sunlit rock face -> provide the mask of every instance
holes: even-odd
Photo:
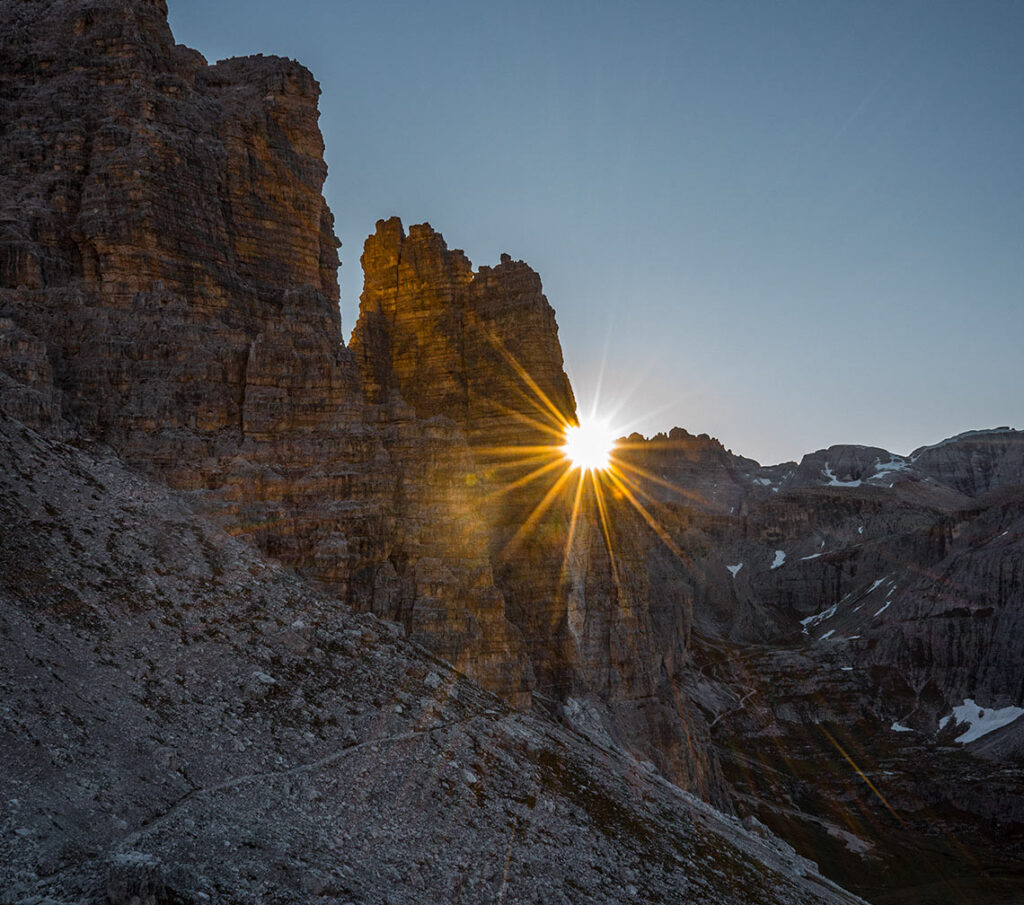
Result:
[[[568,530],[565,502],[568,486],[540,521],[531,522],[535,508],[566,467],[559,450],[565,425],[575,420],[575,402],[563,368],[554,315],[536,274],[525,264],[505,258],[498,267],[475,270],[461,251],[448,249],[443,237],[425,224],[412,226],[407,236],[398,218],[378,222],[376,232],[367,239],[362,259],[365,274],[359,319],[352,340],[352,349],[361,369],[367,401],[381,406],[385,417],[393,400],[405,400],[420,417],[446,416],[464,432],[472,448],[475,466],[466,476],[485,493],[480,510],[487,522],[492,559],[513,621],[527,634],[542,694],[561,696],[570,689],[568,679],[553,689],[554,679],[572,668],[571,638],[567,634],[565,598],[558,588]],[[516,486],[538,467],[554,466],[536,480]]]
[[[318,85],[301,65],[279,58],[251,58],[209,67],[198,53],[173,44],[163,3],[25,2],[0,6],[5,81],[0,203],[3,223],[0,281],[5,312],[46,344],[68,413],[91,432],[117,445],[130,460],[159,471],[180,486],[205,487],[233,467],[228,457],[243,450],[250,462],[268,458],[267,443],[299,442],[329,433],[359,417],[358,377],[338,342],[337,244],[320,190],[326,174],[317,122]],[[341,456],[357,467],[367,456],[358,448]]]
[[[351,352],[341,343],[333,220],[320,193],[326,173],[317,121],[318,84],[300,64],[274,57],[236,59],[209,66],[199,54],[174,44],[163,4],[68,2],[0,5],[5,80],[0,205],[0,317],[5,318],[5,361],[38,388],[18,389],[17,412],[41,426],[68,418],[87,434],[110,443],[128,463],[191,493],[230,530],[331,588],[350,605],[402,622],[411,636],[518,705],[527,706],[535,683],[549,706],[590,694],[625,713],[621,739],[694,788],[714,786],[689,719],[670,688],[672,672],[684,661],[689,622],[688,593],[653,594],[646,573],[646,527],[626,513],[614,520],[614,564],[592,500],[584,498],[577,538],[569,542],[574,481],[566,481],[543,512],[535,512],[554,473],[507,493],[541,461],[557,460],[562,428],[575,418],[575,400],[563,367],[555,320],[536,272],[509,257],[477,270],[426,224],[405,231],[396,219],[380,223],[364,254],[366,286]],[[632,562],[641,567],[637,577],[616,581]]]
[[[362,373],[364,390],[369,403],[384,403],[396,392],[424,418],[445,414],[462,428],[473,447],[494,459],[494,450],[505,447],[559,446],[559,431],[576,417],[574,396],[564,369],[554,312],[543,293],[539,276],[527,265],[504,254],[500,265],[476,270],[461,250],[449,250],[442,235],[426,224],[412,225],[407,236],[398,217],[377,223],[376,232],[366,240],[363,256],[364,284],[359,317],[351,344]]]
[[[575,402],[564,368],[554,315],[534,270],[504,254],[499,266],[475,269],[460,250],[449,250],[442,236],[426,224],[411,227],[407,236],[398,218],[379,222],[363,248],[364,290],[352,345],[368,400],[385,413],[396,398],[411,404],[420,417],[448,416],[465,432],[477,466],[472,479],[486,491],[477,511],[485,517],[495,582],[504,595],[508,619],[523,633],[536,682],[537,701],[595,715],[602,731],[657,765],[680,783],[722,800],[721,778],[704,745],[704,726],[678,687],[678,674],[687,665],[693,586],[670,577],[676,560],[618,488],[589,476],[582,480],[560,453],[566,425],[576,422]],[[600,506],[594,490],[602,486]]]
[[[317,110],[319,87],[306,68],[276,56],[236,59],[209,66],[199,54],[173,43],[163,3],[67,2],[0,3],[2,134],[0,144],[0,354],[11,368],[43,389],[19,389],[18,412],[36,423],[56,423],[61,413],[90,435],[112,444],[129,463],[196,494],[223,523],[283,562],[331,586],[347,603],[402,621],[413,636],[511,700],[528,700],[529,670],[490,574],[486,537],[465,482],[472,470],[464,438],[454,423],[425,425],[410,409],[383,425],[365,410],[358,369],[340,339],[336,241],[321,190],[326,173]]]

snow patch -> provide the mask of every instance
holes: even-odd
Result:
[[[882,479],[892,474],[906,470],[911,465],[908,461],[899,457],[893,457],[889,462],[881,463],[880,459],[876,459],[875,468],[875,473],[868,480],[873,481]],[[892,487],[891,482],[888,486]]]
[[[887,599],[886,603],[873,615],[876,617],[880,615],[887,609],[888,609],[891,604],[891,600]]]
[[[770,569],[774,570],[780,567],[784,564],[786,557],[786,553],[782,550],[776,550],[774,559]]]
[[[801,620],[800,619],[804,634],[809,634],[809,628],[834,616],[837,610],[838,604],[835,604],[828,609],[822,612],[805,618]]]
[[[816,553],[811,555],[802,557],[801,560],[803,561],[812,560],[818,558],[824,554],[821,553]]]
[[[965,723],[969,726],[968,730],[955,739],[956,743],[966,744],[977,740],[985,735],[1012,723],[1024,715],[1024,708],[1012,706],[996,709],[980,707],[973,699],[965,699],[963,704],[953,708],[952,714],[940,719],[939,728],[944,728],[952,718],[959,724]]]
[[[862,484],[861,480],[844,481],[837,478],[830,468],[830,463],[826,461],[822,473],[824,477],[828,479],[827,486],[842,487],[858,487]]]
[[[894,721],[891,727],[891,730],[897,732],[910,732],[914,731],[914,730],[901,724],[897,721]]]
[[[732,577],[735,578],[740,570],[743,568],[743,562],[733,565],[726,565],[727,570],[731,573]]]
[[[823,634],[819,639],[823,641],[829,639],[835,632],[834,628]]]

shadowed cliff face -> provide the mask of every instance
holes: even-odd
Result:
[[[633,437],[621,455],[672,486],[649,481],[654,513],[679,546],[691,552],[695,591],[692,668],[681,677],[690,701],[705,713],[739,813],[755,815],[825,865],[832,876],[874,901],[938,905],[949,901],[986,903],[1019,901],[1024,739],[1024,496],[1019,467],[1024,450],[1024,432],[1001,429],[956,437],[903,458],[872,447],[838,446],[806,455],[802,462],[767,468],[731,455],[709,438],[694,438],[678,430],[648,441]],[[973,740],[965,734],[980,712],[1013,721]]]
[[[939,719],[966,698],[980,699],[995,707],[1019,703],[1024,692],[1024,662],[1019,655],[1024,635],[1024,551],[1020,527],[1024,442],[1021,432],[1002,429],[956,437],[905,457],[866,447],[834,447],[807,455],[799,466],[770,478],[760,469],[747,469],[743,517],[718,545],[708,569],[714,601],[737,601],[736,611],[763,613],[766,627],[750,636],[759,640],[821,639],[843,646],[857,662],[872,668],[887,714],[922,730],[934,731]],[[725,569],[729,562],[746,566],[733,577]],[[713,618],[703,624],[711,631]]]
[[[870,447],[838,446],[806,455],[801,462],[766,468],[726,452],[716,441],[691,437],[678,430],[650,441],[634,437],[620,455],[651,477],[646,490],[658,503],[654,512],[681,548],[689,550],[701,595],[695,609],[695,626],[704,635],[738,643],[839,646],[860,666],[872,669],[881,714],[929,732],[965,698],[983,700],[992,708],[1020,704],[1024,691],[1024,551],[1021,532],[1023,433],[1003,428],[956,437],[904,457]]]

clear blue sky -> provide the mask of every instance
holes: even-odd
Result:
[[[880,445],[900,454],[970,428],[1024,424],[1024,1],[848,0],[657,2],[391,2],[387,0],[168,0],[175,37],[213,59],[261,51],[298,58],[318,77],[330,175],[326,190],[342,241],[342,313],[347,338],[359,307],[361,246],[378,218],[399,215],[407,225],[427,220],[477,265],[495,263],[504,251],[538,270],[558,319],[568,369],[582,402],[591,399],[603,360],[607,401],[631,392],[621,418],[647,434],[677,425],[716,436],[735,451],[770,464],[840,441]]]

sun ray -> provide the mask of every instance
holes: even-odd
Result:
[[[487,337],[492,344],[513,368],[522,381],[533,391],[537,398],[552,415],[556,426],[562,426],[566,420],[566,413],[561,412],[549,397],[514,356],[507,349],[498,337],[488,330]]]
[[[898,822],[902,825],[904,821],[888,802],[864,771],[858,766],[847,752],[831,734],[822,726],[818,726],[820,730],[827,739],[836,749],[850,765],[859,777],[864,781],[879,800]]]
[[[532,387],[517,386],[515,390],[519,397],[531,406],[543,418],[549,422],[548,431],[558,432],[564,422],[565,414],[559,410],[537,384],[535,391]],[[538,397],[538,393],[542,394],[543,398]],[[553,413],[557,411],[557,416]]]
[[[528,517],[501,551],[500,559],[508,559],[519,546],[527,535],[548,510],[573,472],[570,468],[565,467],[565,471],[561,474],[539,503],[534,508]],[[565,465],[559,461],[558,465]]]
[[[475,394],[477,398],[488,403],[499,413],[515,420],[558,439],[562,438],[567,421],[565,416],[559,416],[559,420],[554,425],[541,421],[526,414],[503,404],[487,396]],[[547,417],[547,410],[542,413]]]
[[[599,486],[597,476],[592,472],[588,472],[593,486],[601,524],[609,559],[613,579],[617,592],[617,602],[621,604],[622,594],[622,589],[620,581],[614,547],[611,536],[611,532],[602,488]]]
[[[483,498],[483,502],[490,502],[532,482],[549,472],[565,464],[557,459],[542,465],[516,480],[498,487]]]
[[[608,470],[607,474],[610,480],[615,484],[672,553],[684,562],[688,562],[689,558],[674,542],[666,529],[651,515],[626,484],[613,470]]]
[[[507,445],[505,446],[474,447],[474,452],[486,456],[521,457],[527,459],[559,455],[560,447],[556,445],[543,445],[521,446]]]
[[[627,470],[651,482],[677,493],[686,499],[698,503],[705,504],[709,501],[704,495],[685,489],[635,464],[616,457],[613,462],[622,470]],[[616,451],[631,448],[639,448],[635,445],[631,447],[628,443],[616,445]]]
[[[576,527],[581,505],[583,490],[586,477],[586,472],[580,470],[572,507],[569,530],[566,543],[566,549],[562,567],[562,578],[564,582],[568,570],[568,566],[571,553],[571,548],[574,540]]]
[[[546,464],[551,461],[561,461],[561,457],[554,457],[549,454],[535,454],[518,459],[508,458],[502,461],[488,460],[485,465],[485,471],[491,478],[503,480],[505,478],[495,478],[498,474],[502,475],[522,473],[524,469],[537,467]]]
[[[641,486],[640,482],[635,480],[631,480],[626,469],[621,464],[615,463],[610,470],[614,472],[619,479],[626,483],[632,491],[653,506],[657,506],[661,504],[654,496]]]

